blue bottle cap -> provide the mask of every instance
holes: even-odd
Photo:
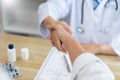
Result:
[[[8,47],[9,49],[13,49],[14,47],[14,45],[13,44],[9,44]]]

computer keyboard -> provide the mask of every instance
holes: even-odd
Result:
[[[53,47],[50,51],[47,57],[44,62],[39,71],[34,79],[35,80],[71,80],[71,73],[72,72],[68,71],[68,65],[67,65],[65,60],[64,57],[65,56],[69,57],[67,59],[69,63],[69,68],[72,69],[72,65],[70,60],[69,55],[66,54],[59,51],[55,48]]]

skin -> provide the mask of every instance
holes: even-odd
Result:
[[[51,35],[50,36],[51,44],[52,42],[53,46],[57,47],[57,49],[64,52],[66,50],[64,50],[60,40],[58,38],[56,34],[56,31],[52,30],[51,30],[49,26],[53,26],[57,27],[61,26],[70,34],[72,34],[72,32],[70,28],[69,29],[69,24],[68,26],[65,22],[61,21],[55,21],[52,17],[48,17],[43,21],[43,25],[47,28],[49,29]]]
[[[48,16],[43,22],[43,25],[47,28],[49,29],[51,34],[49,35],[51,35],[50,40],[51,38],[51,43],[56,47],[57,47],[58,50],[62,51],[66,51],[62,45],[61,46],[61,42],[57,35],[56,36],[56,31],[50,29],[52,28],[50,27],[54,27],[52,26],[59,28],[59,27],[63,27],[64,31],[65,30],[70,34],[72,34],[72,30],[70,28],[68,24],[63,21],[55,21],[52,17]],[[81,44],[79,43],[86,51],[96,54],[103,54],[112,55],[116,55],[115,51],[112,49],[111,45],[107,44],[98,44],[84,43]]]
[[[0,63],[2,63],[2,54],[0,52]]]
[[[57,37],[62,43],[62,47],[64,44],[64,49],[69,53],[72,64],[78,56],[86,52],[88,52],[79,44],[80,43],[76,41],[71,34],[70,34],[61,26],[57,27],[52,25],[48,27],[50,30],[54,32],[55,31]],[[71,45],[73,46],[70,46]]]

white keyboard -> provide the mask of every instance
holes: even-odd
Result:
[[[34,79],[35,80],[71,80],[71,72],[68,71],[66,63],[64,57],[64,55],[67,55],[69,58],[69,55],[63,53],[58,51],[56,48],[52,48],[49,53],[47,57],[44,62],[39,71]],[[69,62],[69,66],[71,70],[72,68],[72,64],[71,66],[70,58],[66,59],[70,61],[67,62]]]

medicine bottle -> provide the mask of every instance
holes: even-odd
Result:
[[[11,62],[15,62],[16,60],[16,49],[15,49],[13,44],[9,44],[8,47],[8,61]]]

